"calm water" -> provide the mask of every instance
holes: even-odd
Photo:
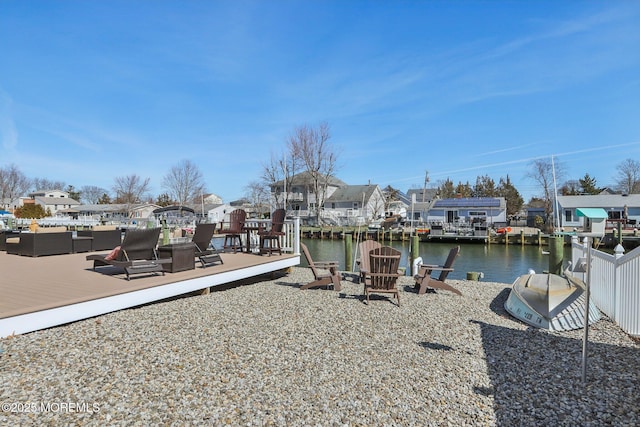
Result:
[[[543,254],[541,248],[536,246],[467,244],[461,243],[461,249],[460,254],[454,265],[454,270],[448,277],[452,279],[466,279],[466,272],[475,271],[484,273],[483,281],[490,281],[511,284],[519,276],[527,273],[530,268],[539,273],[550,268],[548,256]],[[307,245],[314,260],[332,260],[339,261],[341,265],[341,270],[345,270],[345,248],[344,241],[339,240],[301,239]],[[424,263],[441,264],[445,262],[449,250],[458,243],[434,243],[420,242],[419,254]],[[394,247],[402,252],[401,266],[407,267],[407,275],[410,270],[409,252],[410,248],[409,242],[387,242],[383,244]],[[568,259],[569,247],[565,245],[565,260]],[[302,258],[303,266],[307,262]],[[354,241],[353,248],[357,246]]]

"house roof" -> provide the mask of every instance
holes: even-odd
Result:
[[[640,207],[640,194],[631,194],[626,196],[618,194],[602,194],[598,195],[561,196],[558,196],[558,202],[564,209],[579,208],[623,208],[624,206],[633,207]]]
[[[499,208],[504,207],[506,203],[504,198],[484,197],[479,197],[477,198],[457,198],[441,199],[435,200],[432,206],[434,208]]]
[[[74,199],[66,197],[44,197],[38,196],[34,199],[45,205],[61,205],[59,204],[66,205],[80,205],[80,203]]]
[[[380,188],[376,185],[372,185],[349,185],[345,187],[338,188],[332,195],[325,200],[325,202],[346,202],[357,201],[362,202],[364,193],[365,200],[369,200],[377,188]]]
[[[305,171],[295,175],[290,178],[290,182],[294,185],[313,184],[313,179],[311,175],[308,171]],[[347,185],[346,183],[337,178],[330,176],[327,181],[329,185],[337,187],[342,187]],[[280,186],[284,185],[284,180],[279,180],[271,186]]]

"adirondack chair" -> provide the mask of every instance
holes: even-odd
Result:
[[[378,242],[374,240],[368,239],[359,243],[358,248],[360,256],[357,262],[359,266],[360,275],[359,279],[361,283],[365,283],[366,276],[370,270],[370,260],[369,255],[372,250],[379,248],[383,245]]]
[[[258,231],[260,243],[260,253],[263,254],[267,253],[270,255],[274,252],[278,252],[278,254],[282,254],[280,242],[280,238],[286,234],[283,230],[286,213],[286,209],[276,209],[271,216],[271,227],[267,230]]]
[[[245,232],[244,227],[246,219],[246,212],[241,209],[236,209],[230,213],[230,220],[226,229],[222,229],[220,233],[225,234],[224,246],[224,250],[231,249],[234,253],[239,249],[242,253],[243,247],[241,235]]]
[[[400,303],[399,291],[397,287],[397,281],[400,275],[398,271],[401,256],[401,252],[389,246],[383,246],[373,250],[369,253],[370,263],[370,272],[366,275],[365,288],[365,294],[368,304],[370,293],[391,293],[398,301],[398,307]]]
[[[443,289],[448,290],[462,296],[460,291],[445,282],[446,279],[449,273],[454,270],[453,265],[460,251],[460,246],[456,246],[450,250],[449,254],[443,266],[437,265],[433,265],[423,264],[420,268],[418,274],[414,276],[415,282],[415,289],[418,289],[418,294],[422,294],[426,293],[428,288],[436,289]],[[432,276],[433,272],[441,271],[437,279]]]
[[[300,246],[312,272],[315,280],[300,287],[300,289],[307,289],[317,287],[326,287],[332,285],[336,291],[341,291],[341,276],[337,269],[339,265],[337,261],[314,261],[311,256],[306,245],[300,242]]]

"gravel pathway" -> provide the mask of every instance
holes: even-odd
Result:
[[[505,426],[578,425],[638,425],[640,421],[639,365],[640,345],[605,318],[590,328],[588,379],[586,386],[581,383],[582,331],[554,333],[531,328],[511,318],[502,307],[511,286],[499,283],[450,281],[465,294],[461,297],[444,291],[419,296],[412,291],[411,278],[401,278],[401,308],[384,296],[374,298],[368,306],[362,299],[362,287],[347,276],[341,292],[320,289],[301,291],[298,286],[311,280],[310,270],[295,267],[290,274],[232,286],[210,294],[187,297],[122,311],[55,328],[0,340],[1,403],[0,425],[226,425],[260,426],[489,425]]]

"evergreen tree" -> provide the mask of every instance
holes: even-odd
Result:
[[[487,175],[483,176],[477,176],[476,184],[473,190],[473,197],[496,197],[497,191],[494,180]]]
[[[459,182],[456,188],[456,192],[455,197],[460,197],[467,198],[472,197],[473,193],[473,191],[469,183],[468,182],[464,184],[463,184]]]
[[[14,215],[18,218],[33,218],[37,219],[42,218],[48,216],[44,209],[41,205],[33,203],[34,204],[26,204],[22,206],[18,207],[14,211]],[[50,210],[49,215],[50,217]]]
[[[590,176],[587,172],[582,179],[579,179],[580,186],[582,190],[582,194],[594,195],[599,194],[602,190],[596,186],[596,179]]]
[[[456,190],[455,190],[453,182],[448,178],[438,187],[438,192],[440,196],[440,198],[444,199],[449,198],[454,198],[456,194]]]
[[[499,184],[497,190],[497,197],[504,197],[506,201],[507,211],[507,215],[510,216],[515,215],[521,210],[524,203],[524,200],[518,191],[512,183],[509,176],[507,174],[506,179],[500,178]]]

